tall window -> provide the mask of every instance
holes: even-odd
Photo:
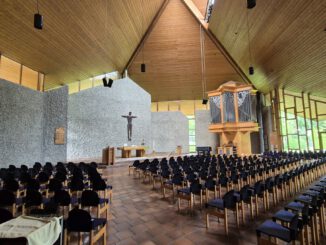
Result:
[[[196,148],[195,135],[195,120],[194,116],[188,116],[189,128],[189,152],[192,153],[196,152]]]

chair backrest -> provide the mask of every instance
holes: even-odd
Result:
[[[81,204],[84,206],[97,206],[99,203],[99,198],[98,194],[94,191],[90,190],[86,190],[82,192],[81,200]]]
[[[40,184],[38,180],[34,179],[30,179],[27,183],[26,185],[26,189],[29,190],[39,190],[40,188]]]
[[[234,195],[234,190],[231,190],[227,192],[223,197],[224,207],[229,208],[235,208],[236,206],[236,201]]]
[[[37,178],[40,183],[44,183],[49,181],[49,175],[45,172],[43,171],[39,173],[38,178]]]
[[[55,193],[53,197],[54,202],[60,205],[61,206],[69,206],[69,205],[71,202],[71,198],[69,193],[67,192],[69,191],[63,190],[58,190],[56,191],[55,192]]]
[[[25,199],[25,203],[27,207],[32,206],[38,206],[42,204],[43,200],[42,194],[39,192],[35,190],[27,190],[26,196]]]
[[[19,184],[16,180],[12,179],[6,179],[4,182],[3,190],[4,189],[9,190],[15,192],[19,189]]]
[[[0,190],[0,206],[9,206],[15,203],[16,199],[14,193],[8,190],[3,189],[5,190]]]
[[[83,180],[77,177],[78,178],[72,178],[71,182],[69,184],[69,188],[73,191],[83,191],[85,186]]]
[[[190,192],[194,194],[200,194],[200,192],[202,188],[202,185],[198,182],[200,181],[195,181],[191,183],[190,188]]]
[[[48,190],[52,192],[54,191],[61,190],[63,187],[62,182],[58,181],[60,180],[54,179],[50,179],[48,187]]]
[[[93,180],[92,185],[93,190],[98,191],[105,190],[107,186],[105,182],[102,178],[97,178]]]
[[[246,201],[245,202],[250,200],[250,195],[251,197],[249,190],[250,186],[248,185],[246,185],[242,187],[240,191],[240,197],[242,201]]]
[[[10,220],[13,219],[13,215],[12,214],[9,210],[1,208],[0,209],[0,224],[1,224]]]
[[[79,232],[90,232],[92,228],[92,226],[91,215],[86,211],[81,209],[75,208],[74,209],[70,211],[68,216],[67,223],[67,227],[68,231]]]

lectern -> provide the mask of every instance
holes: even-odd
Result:
[[[209,131],[219,134],[220,142],[220,146],[218,149],[218,153],[230,154],[230,148],[235,149],[237,154],[243,154],[247,155],[251,154],[251,141],[250,134],[253,132],[259,132],[256,113],[256,96],[251,85],[230,81],[220,86],[217,90],[208,92],[209,101],[210,103],[211,123],[209,126]]]

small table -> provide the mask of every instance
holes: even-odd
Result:
[[[63,217],[57,218],[58,217],[44,218],[39,218],[28,216],[21,216],[10,220],[0,225],[0,244],[2,239],[18,239],[26,239],[29,245],[35,245],[42,244],[46,245],[50,244],[54,244],[62,233],[63,223],[62,225]],[[60,236],[60,244],[62,244],[62,240]]]
[[[145,154],[145,146],[125,146],[121,147],[118,147],[117,149],[122,151],[122,153],[121,157],[124,158],[130,158],[131,156],[131,151],[134,150],[136,151],[136,157],[143,157]]]

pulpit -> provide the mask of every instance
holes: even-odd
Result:
[[[228,154],[232,153],[231,149],[236,149],[236,154],[243,154],[247,155],[251,154],[251,142],[250,133],[259,131],[258,126],[256,112],[256,96],[251,85],[230,81],[220,86],[217,90],[208,92],[210,107],[211,119],[211,123],[209,126],[209,131],[219,134],[220,146],[218,149],[218,153]]]

